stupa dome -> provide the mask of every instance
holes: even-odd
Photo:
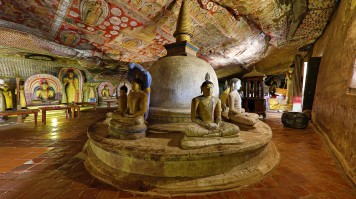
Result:
[[[214,88],[213,95],[217,97],[219,93],[218,84],[218,80],[215,72],[210,64],[203,60],[194,56],[168,56],[160,59],[152,65],[149,71],[152,77],[151,94],[151,106],[166,108],[175,108],[190,109],[192,99],[197,96],[201,95],[200,85],[205,81],[206,72],[210,74],[210,81],[214,83]]]

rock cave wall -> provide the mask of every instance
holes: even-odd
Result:
[[[322,57],[320,65],[314,101],[312,113],[312,118],[313,122],[324,137],[334,154],[338,159],[349,177],[356,183],[356,103],[356,95],[347,94],[354,70],[356,59],[356,1],[346,0],[341,2],[331,21],[323,35],[318,39],[314,47],[313,53],[313,57]]]

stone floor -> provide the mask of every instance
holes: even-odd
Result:
[[[33,116],[26,118],[25,123],[18,125],[12,122],[17,118],[10,118],[9,122],[0,125],[0,198],[13,199],[17,198],[21,199],[80,198],[86,199],[95,198],[172,198],[177,199],[194,198],[199,199],[222,198],[242,199],[253,198],[338,198],[342,199],[351,198],[356,198],[356,189],[341,171],[335,160],[330,154],[324,143],[310,124],[306,130],[300,130],[284,128],[280,120],[281,113],[268,113],[265,122],[271,126],[274,134],[272,139],[280,152],[281,159],[280,163],[274,171],[259,183],[247,186],[239,190],[228,190],[221,192],[179,196],[163,197],[125,192],[104,184],[93,178],[86,172],[81,159],[74,157],[82,148],[86,140],[86,129],[91,123],[104,118],[107,109],[97,109],[97,111],[88,108],[81,113],[81,117],[66,121],[63,111],[48,112],[46,125],[39,123],[37,127],[33,126]]]

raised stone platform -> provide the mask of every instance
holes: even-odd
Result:
[[[240,136],[245,142],[238,145],[220,145],[212,146],[196,149],[185,150],[180,147],[181,140],[184,134],[178,130],[172,133],[148,133],[147,137],[136,140],[123,140],[107,137],[107,125],[97,123],[91,126],[88,131],[89,140],[86,146],[87,157],[85,161],[85,165],[88,171],[94,176],[100,180],[124,190],[139,192],[144,192],[150,194],[168,194],[193,193],[222,190],[239,187],[259,181],[279,163],[279,155],[273,143],[270,141],[272,134],[270,127],[266,124],[262,122],[258,122],[253,129],[246,131],[241,131]]]

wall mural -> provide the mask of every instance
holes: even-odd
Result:
[[[63,91],[62,103],[82,102],[83,96],[84,77],[82,73],[79,69],[73,68],[62,68],[59,73],[58,76],[61,81],[63,85]]]
[[[30,77],[25,81],[24,86],[26,100],[26,104],[30,106],[33,105],[59,104],[62,97],[62,93],[63,89],[62,85],[60,81],[57,77],[51,75],[45,74],[38,74]]]
[[[0,19],[11,22],[4,25],[24,30],[64,45],[81,50],[85,50],[85,56],[105,56],[121,61],[152,62],[165,55],[164,45],[175,41],[173,34],[181,1],[167,0],[156,1],[134,0],[127,1],[101,0],[56,0],[50,1],[38,0],[34,1],[16,0],[3,0],[0,9]],[[198,0],[196,1],[187,1],[191,9],[190,13],[192,20],[192,43],[200,48],[199,57],[209,62],[216,69],[222,69],[226,66],[242,65],[246,67],[254,65],[258,68],[269,67],[275,63],[275,54],[279,55],[279,63],[285,63],[289,66],[299,48],[312,43],[320,36],[338,4],[340,0],[322,0],[284,1],[266,0],[262,2],[258,0],[241,1],[231,0],[218,1],[214,0]],[[15,26],[19,24],[24,26]]]
[[[80,39],[80,35],[76,32],[71,30],[64,30],[60,32],[60,39],[61,43],[67,46],[74,46],[78,43]]]

